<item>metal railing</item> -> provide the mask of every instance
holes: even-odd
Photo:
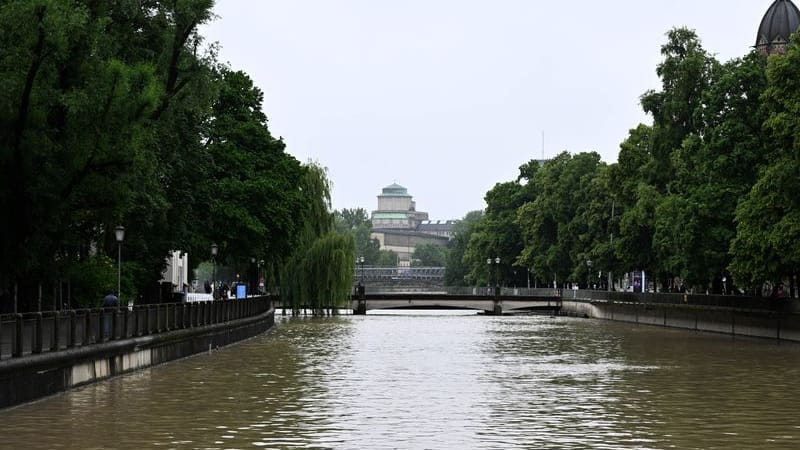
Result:
[[[790,299],[728,295],[714,295],[679,293],[640,293],[613,291],[575,290],[563,290],[561,297],[565,300],[573,299],[586,301],[628,303],[663,305],[686,305],[712,307],[735,308],[753,310],[768,310],[773,311],[790,309],[792,303]]]
[[[708,307],[734,308],[750,310],[793,311],[800,308],[800,303],[795,300],[745,296],[672,293],[638,293],[617,291],[577,290],[545,288],[511,288],[505,287],[500,289],[499,295],[503,297],[543,297],[596,302],[608,302],[665,305],[685,305]],[[366,284],[365,289],[366,295],[397,294],[416,294],[466,296],[495,296],[496,287],[470,287],[406,286],[387,286]]]
[[[271,310],[271,297],[253,297],[239,300],[157,304],[128,307],[86,309],[63,311],[51,311],[21,314],[9,314],[0,316],[0,360],[58,351],[108,342],[180,330],[196,328],[257,316]]]
[[[454,286],[446,287],[416,286],[397,286],[365,285],[365,293],[369,295],[392,294],[423,294],[440,295],[463,296],[494,296],[496,287],[458,287]],[[499,294],[506,297],[560,297],[560,291],[552,288],[501,288]]]

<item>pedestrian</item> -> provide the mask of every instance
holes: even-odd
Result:
[[[116,296],[114,292],[109,290],[103,299],[103,307],[105,308],[114,307],[118,307],[120,304],[120,299]]]
[[[103,308],[118,308],[120,304],[119,298],[115,294],[113,291],[109,290],[103,299],[102,304]],[[103,325],[103,338],[109,338],[112,334],[110,317],[104,319]],[[110,315],[116,314],[116,311],[112,311]],[[106,315],[105,310],[100,314]]]
[[[211,294],[212,292],[212,288],[210,283],[207,279],[204,284],[204,289],[206,294]]]
[[[229,288],[227,284],[228,283],[224,283],[222,287],[222,300],[228,300]]]

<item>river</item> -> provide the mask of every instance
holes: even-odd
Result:
[[[800,345],[584,319],[531,316],[498,317],[428,312],[325,318],[279,319],[270,332],[236,345],[78,389],[0,413],[2,427],[1,448],[140,449],[328,448],[337,449],[733,449],[800,449]]]

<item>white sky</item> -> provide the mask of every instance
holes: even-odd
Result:
[[[566,149],[573,153],[595,150],[608,162],[616,161],[619,145],[632,127],[651,120],[640,111],[639,96],[649,89],[660,89],[655,70],[668,29],[682,25],[696,30],[706,49],[723,61],[746,54],[754,43],[760,20],[773,0],[612,0],[606,1],[466,0],[217,0],[217,20],[200,32],[221,45],[220,60],[248,73],[265,93],[264,107],[273,136],[283,136],[289,152],[303,162],[314,159],[327,168],[334,185],[333,204],[335,209],[360,207],[373,211],[380,188],[395,182],[407,187],[416,200],[418,210],[429,212],[432,220],[454,219],[485,206],[483,196],[495,183],[516,179],[519,165],[542,156],[542,132],[546,159]]]

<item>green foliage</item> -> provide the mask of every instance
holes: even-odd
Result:
[[[117,291],[116,281],[117,269],[116,262],[105,256],[95,256],[71,265],[67,275],[71,282],[72,301],[70,307],[75,308],[94,308],[99,306],[102,299],[108,291]]]
[[[380,267],[397,267],[399,263],[398,256],[394,251],[390,250],[379,250],[379,257],[375,266]]]
[[[305,176],[298,190],[303,198],[297,212],[302,221],[303,230],[294,244],[295,248],[281,270],[281,294],[284,306],[296,310],[302,307],[312,308],[316,314],[321,314],[327,309],[335,309],[346,304],[349,299],[354,275],[353,270],[356,253],[355,242],[351,234],[343,234],[334,230],[334,221],[330,206],[330,185],[326,170],[318,165],[310,164],[303,166]]]
[[[797,36],[795,34],[785,56],[770,56],[767,74],[767,87],[763,96],[763,110],[766,115],[765,125],[768,131],[767,140],[772,146],[768,148],[756,181],[736,208],[735,216],[737,227],[731,250],[732,256],[731,270],[737,279],[751,287],[758,287],[765,281],[777,281],[797,276],[800,265],[800,207],[800,183],[798,176],[800,165],[800,84],[798,84],[800,55]]]
[[[88,287],[115,284],[116,277],[104,272],[93,256],[117,258],[113,228],[120,223],[127,228],[123,249],[123,299],[153,292],[170,250],[188,251],[193,266],[207,258],[211,242],[219,244],[218,263],[242,273],[254,256],[276,272],[294,248],[311,248],[314,240],[331,230],[329,184],[319,168],[303,166],[286,152],[284,143],[270,134],[263,108],[263,95],[247,75],[217,63],[215,46],[206,47],[197,29],[212,17],[213,0],[127,1],[116,2],[36,0],[10,0],[0,8],[0,182],[0,200],[9,212],[0,218],[0,288],[22,285],[21,311],[32,308],[30,290],[62,279],[73,287],[73,297],[88,296],[80,302],[94,302],[97,294]]]
[[[416,247],[412,256],[412,266],[419,267],[444,267],[446,263],[447,251],[444,247],[433,244],[421,244]]]
[[[367,212],[362,208],[355,209],[344,209],[341,211],[334,211],[334,224],[337,231],[346,234],[351,234],[355,240],[356,252],[358,257],[364,257],[366,265],[377,265],[380,258],[380,241],[371,237],[372,230],[372,226],[371,222],[368,218]]]
[[[795,42],[784,55],[773,55],[768,60],[756,52],[722,64],[704,50],[694,31],[681,28],[670,31],[662,51],[663,59],[656,71],[662,82],[661,91],[648,91],[641,97],[642,109],[653,117],[653,124],[635,127],[621,146],[617,164],[605,165],[595,153],[561,154],[541,166],[532,160],[521,167],[517,182],[501,183],[487,193],[487,215],[470,227],[466,246],[456,238],[453,263],[462,261],[467,270],[464,281],[483,285],[492,275],[485,259],[499,254],[502,260],[530,270],[540,284],[566,281],[583,283],[597,276],[596,272],[620,274],[636,270],[647,270],[650,279],[666,288],[681,282],[696,290],[721,292],[723,278],[734,278],[734,285],[760,291],[760,283],[791,279],[797,273],[800,227],[797,213],[800,125],[800,50]],[[503,279],[508,280],[510,267],[502,264]],[[509,224],[508,214],[516,218]],[[449,278],[452,284],[462,280]]]
[[[480,220],[483,215],[483,211],[472,211],[465,215],[465,217],[454,225],[453,235],[447,255],[444,278],[445,285],[450,286],[459,286],[472,284],[473,280],[469,279],[470,267],[464,259],[464,255],[466,252],[476,225]]]

